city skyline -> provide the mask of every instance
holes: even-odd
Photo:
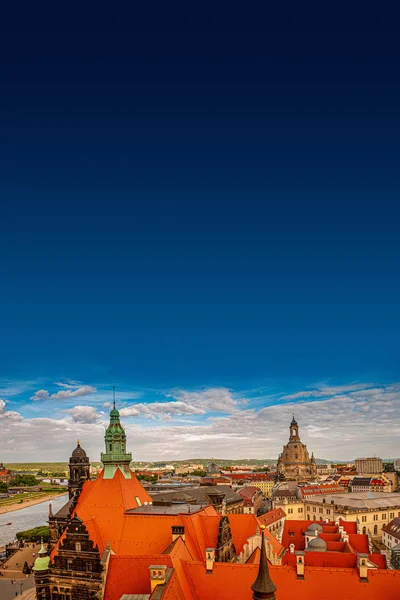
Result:
[[[229,459],[250,458],[277,458],[287,440],[293,411],[299,424],[301,439],[318,458],[329,460],[350,460],[360,456],[376,454],[385,458],[396,458],[400,451],[397,432],[400,425],[400,416],[397,409],[400,393],[400,383],[350,382],[339,386],[322,382],[318,385],[294,388],[287,394],[270,382],[256,389],[238,390],[221,386],[187,389],[183,388],[157,389],[118,386],[116,392],[117,405],[127,433],[129,450],[137,461],[177,460],[217,456]],[[52,460],[63,460],[79,438],[93,461],[98,460],[103,447],[103,436],[113,398],[111,386],[103,383],[85,383],[72,380],[56,381],[40,379],[20,382],[1,383],[0,417],[2,428],[2,460],[6,462],[32,462],[32,452],[37,462]]]

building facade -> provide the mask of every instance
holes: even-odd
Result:
[[[377,474],[383,472],[383,462],[381,458],[375,457],[369,458],[359,458],[355,460],[355,464],[356,470],[358,474]]]

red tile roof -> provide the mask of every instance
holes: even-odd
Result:
[[[400,584],[400,571],[378,570],[368,570],[368,583],[360,583],[358,569],[339,568],[305,567],[305,575],[304,580],[297,579],[296,570],[293,566],[279,566],[269,565],[270,576],[277,587],[277,600],[313,600],[319,598],[326,600],[386,600],[398,600],[398,592]],[[195,599],[202,600],[216,599],[221,600],[252,600],[251,586],[256,578],[258,570],[258,564],[240,564],[214,563],[213,574],[207,574],[203,563],[193,562],[184,562],[184,569],[189,581]]]
[[[286,517],[286,514],[281,507],[270,511],[259,516],[257,519],[260,525],[264,525],[267,527],[272,524],[281,519]]]

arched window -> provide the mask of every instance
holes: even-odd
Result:
[[[76,542],[75,545],[75,551],[77,552],[81,552],[81,544],[80,542]]]
[[[364,525],[362,532],[364,534],[366,534],[366,528]]]

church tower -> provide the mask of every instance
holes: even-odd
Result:
[[[101,461],[104,466],[104,472],[103,479],[112,479],[119,468],[125,479],[130,479],[132,475],[129,467],[132,460],[132,454],[126,452],[126,436],[125,431],[120,422],[120,416],[115,404],[115,390],[114,395],[113,408],[110,413],[110,422],[105,434],[105,442],[106,452],[101,454]]]
[[[82,487],[85,480],[90,480],[90,465],[89,458],[84,449],[81,447],[79,439],[77,445],[69,460],[69,475],[68,488],[69,498],[72,498],[76,490],[80,490]]]

